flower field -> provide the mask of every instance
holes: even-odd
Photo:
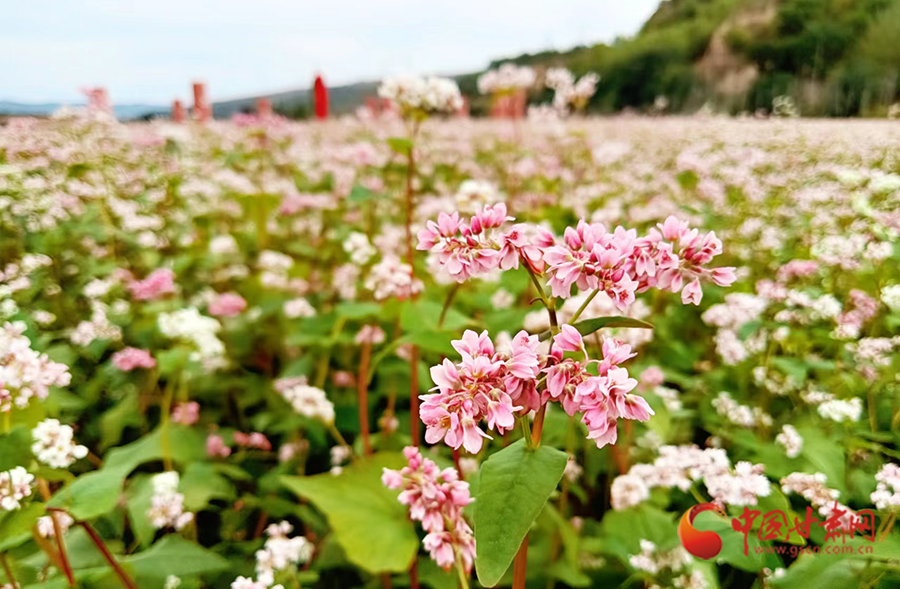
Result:
[[[228,122],[121,124],[89,109],[46,119],[9,119],[0,135],[0,587],[165,589],[569,587],[702,588],[893,587],[900,584],[900,538],[894,524],[900,504],[900,131],[888,122],[693,118],[635,118],[497,121],[427,118],[432,113],[300,123],[246,114]]]

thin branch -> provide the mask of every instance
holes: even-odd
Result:
[[[114,571],[124,586],[128,589],[138,589],[138,587],[116,560],[102,539],[87,521],[79,521],[78,525],[82,526],[103,556],[106,561]]]
[[[7,579],[8,583],[11,585],[12,589],[21,589],[15,578],[10,567],[6,557],[6,553],[0,553],[0,566],[1,564]]]

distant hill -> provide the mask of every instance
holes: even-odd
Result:
[[[566,66],[579,76],[594,71],[603,77],[588,109],[593,112],[616,112],[626,109],[650,109],[658,97],[666,97],[670,112],[693,112],[708,104],[722,112],[770,110],[775,96],[791,95],[804,115],[827,116],[884,115],[890,105],[900,99],[900,0],[664,0],[636,35],[605,44],[576,47],[566,51],[544,51],[491,61],[488,70],[508,61],[541,69]],[[334,112],[350,112],[377,89],[374,82],[330,89]],[[301,115],[309,112],[310,100],[307,90],[272,95],[276,107],[286,114]],[[487,112],[489,98],[477,94],[476,81],[482,71],[455,76],[475,115]],[[217,117],[253,108],[254,97],[239,101],[215,103]],[[530,103],[549,103],[551,91],[532,91]]]
[[[216,102],[213,103],[213,113],[216,118],[226,118],[241,112],[254,112],[257,98],[266,97],[270,99],[275,110],[289,116],[300,118],[308,116],[312,109],[312,97],[310,89],[301,89]],[[376,94],[379,82],[361,82],[353,84],[329,88],[329,100],[330,110],[336,114],[344,114],[352,112],[360,105],[364,103],[366,97]]]
[[[770,109],[774,96],[791,95],[805,114],[846,116],[883,113],[900,95],[900,0],[664,0],[636,36],[605,44],[577,48],[564,52],[544,52],[503,60],[540,67],[565,65],[579,75],[593,70],[603,77],[590,107],[593,111],[609,112],[629,108],[649,108],[658,96],[666,96],[673,111],[694,111],[707,102],[724,111]]]
[[[47,116],[67,105],[63,103],[23,103],[0,100],[0,115],[29,116]],[[131,120],[169,113],[169,107],[141,104],[114,105],[114,112],[119,120]],[[70,106],[83,106],[83,104],[68,104]]]

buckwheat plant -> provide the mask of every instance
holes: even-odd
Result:
[[[629,344],[594,333],[604,326],[652,327],[647,323],[624,317],[597,317],[578,321],[592,300],[602,293],[622,312],[635,302],[635,295],[653,289],[680,293],[683,304],[700,304],[702,281],[729,287],[736,279],[732,267],[712,267],[713,260],[724,248],[714,232],[704,234],[671,216],[641,237],[636,230],[581,221],[566,229],[561,240],[539,226],[514,223],[503,203],[483,207],[471,217],[443,213],[418,233],[418,249],[436,254],[441,270],[458,283],[490,273],[524,267],[531,278],[535,293],[549,314],[550,330],[537,336],[521,330],[505,344],[493,341],[487,332],[464,331],[462,338],[451,343],[460,360],[446,359],[430,369],[435,391],[421,397],[420,417],[426,427],[425,440],[478,454],[494,432],[502,437],[520,427],[522,440],[490,456],[481,467],[474,517],[479,545],[487,548],[476,561],[479,580],[485,586],[497,585],[513,558],[513,588],[525,588],[528,529],[562,476],[569,456],[559,450],[541,446],[543,424],[550,404],[558,403],[566,414],[579,419],[598,448],[617,443],[619,420],[647,421],[653,413],[624,364],[636,355]],[[470,499],[434,489],[438,478],[446,477],[413,452],[408,453],[409,465],[401,474],[385,470],[385,485],[405,489],[400,499],[431,534],[441,529],[437,514],[446,505],[461,507]],[[466,573],[467,540],[453,545],[454,555],[431,553],[441,566],[456,564]],[[557,315],[558,300],[585,293],[585,301],[566,323],[560,324]],[[456,486],[455,476],[443,480]]]
[[[385,275],[380,282],[402,285],[397,298],[413,298],[421,289],[421,283],[415,278],[413,223],[415,208],[415,179],[416,173],[415,142],[420,130],[421,124],[431,116],[457,113],[463,106],[463,100],[457,84],[451,79],[435,77],[400,76],[384,80],[378,90],[378,95],[391,101],[401,114],[406,127],[406,138],[392,138],[387,141],[393,151],[406,158],[406,178],[404,199],[406,260],[404,265],[398,259],[388,257],[376,266]],[[419,438],[418,425],[415,415],[418,410],[418,348],[411,345],[409,354],[410,370],[411,432],[416,444]],[[363,405],[363,387],[359,391],[361,405]],[[363,424],[364,431],[368,431],[368,424]]]

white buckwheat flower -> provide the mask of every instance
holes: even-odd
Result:
[[[308,385],[305,377],[292,377],[277,380],[274,384],[275,389],[290,403],[296,412],[307,417],[321,420],[326,423],[333,423],[335,418],[334,405],[328,400],[324,390]]]
[[[8,471],[0,472],[0,510],[5,511],[12,511],[21,508],[21,500],[31,495],[34,481],[34,476],[29,473],[22,467],[16,467]]]
[[[862,401],[858,398],[853,398],[848,400],[835,399],[824,402],[818,406],[818,411],[821,416],[836,422],[850,421],[854,422],[859,420],[862,412]]]
[[[794,458],[798,456],[802,450],[804,441],[795,428],[789,424],[785,424],[782,429],[781,433],[776,436],[776,442],[785,448],[785,453],[788,458]]]
[[[32,451],[38,461],[52,468],[67,468],[76,461],[87,456],[89,449],[75,443],[73,427],[61,424],[57,419],[46,419],[38,424],[32,431],[33,440]]]
[[[193,521],[194,513],[184,511],[184,495],[178,492],[179,476],[177,472],[169,471],[156,475],[152,478],[153,494],[151,501],[151,506],[147,513],[151,523],[156,529],[169,528],[180,530]]]

